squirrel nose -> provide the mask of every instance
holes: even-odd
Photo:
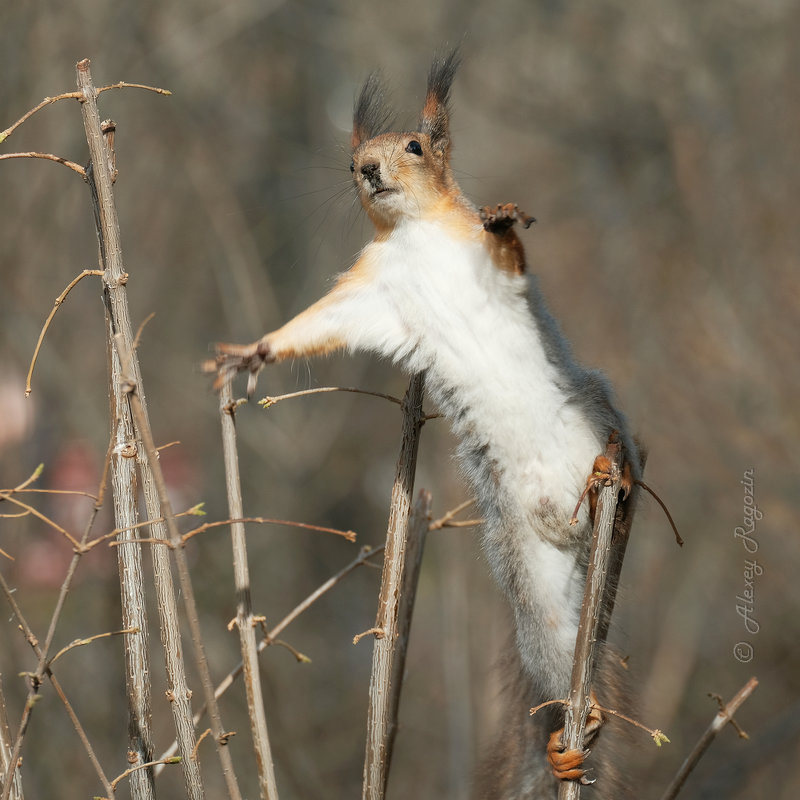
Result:
[[[380,167],[377,162],[367,162],[361,166],[360,171],[367,179],[371,181],[375,176],[379,174]]]

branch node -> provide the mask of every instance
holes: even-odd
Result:
[[[367,636],[371,634],[377,639],[381,639],[385,638],[385,630],[380,627],[374,627],[354,636],[353,640],[353,644],[358,644],[360,640]]]

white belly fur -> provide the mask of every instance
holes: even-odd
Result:
[[[382,340],[379,350],[413,372],[426,370],[426,385],[433,400],[449,419],[460,442],[457,454],[485,516],[484,544],[491,569],[514,609],[522,661],[544,699],[564,697],[567,691],[584,575],[581,562],[589,535],[588,515],[583,508],[577,528],[567,524],[596,456],[604,449],[606,435],[571,396],[562,365],[552,364],[527,300],[527,278],[500,272],[477,241],[450,238],[436,224],[417,223],[397,227],[388,240],[370,245],[365,252],[375,266],[378,289],[391,306],[398,333]]]

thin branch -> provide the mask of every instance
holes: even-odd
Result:
[[[412,378],[402,404],[403,418],[402,442],[392,494],[377,617],[369,695],[367,726],[367,740],[364,766],[362,796],[363,800],[382,800],[385,795],[389,769],[389,753],[393,728],[396,724],[394,692],[399,691],[399,687],[392,688],[392,682],[402,678],[395,673],[399,607],[405,571],[405,561],[409,529],[417,454],[421,429],[424,376],[420,373]]]
[[[590,709],[590,692],[594,662],[595,645],[600,627],[601,607],[605,589],[621,476],[621,446],[612,434],[605,453],[611,464],[611,478],[600,491],[596,508],[593,538],[576,641],[570,688],[570,701],[566,708],[563,741],[566,750],[583,750],[584,731]],[[559,800],[578,800],[583,776],[580,780],[562,781],[559,787]]]
[[[10,800],[24,800],[22,780],[19,759],[16,763],[12,761],[13,744],[6,712],[7,707],[2,686],[2,677],[0,673],[0,772],[3,781],[8,781],[12,784],[10,794]]]
[[[0,144],[4,141],[20,126],[35,113],[47,106],[63,99],[75,99],[80,100],[82,97],[82,93],[77,91],[65,93],[52,97],[47,97],[36,106],[31,109],[12,125],[0,133]]]
[[[329,533],[340,536],[352,542],[356,542],[356,533],[350,530],[344,531],[337,529],[305,523],[286,520],[262,517],[242,517],[238,518],[207,523],[189,531],[181,536],[181,542],[184,543],[195,536],[213,528],[235,524],[246,523],[276,524]]]
[[[56,313],[70,292],[79,281],[88,276],[103,276],[103,270],[98,270],[84,269],[81,273],[70,282],[61,294],[57,297],[40,333],[30,364],[26,382],[25,396],[28,397],[32,392],[31,383],[32,377],[35,366],[44,337]]]
[[[462,511],[475,504],[474,497],[461,503],[448,511],[436,520],[430,522],[428,530],[437,530],[446,527],[452,527],[453,518],[459,514]]]
[[[160,465],[151,430],[138,389],[138,381],[134,380],[132,371],[133,357],[130,347],[130,339],[117,334],[114,341],[125,366],[124,390],[127,394],[138,433],[141,439],[166,523],[168,538],[172,544],[185,608],[195,654],[195,660],[207,704],[218,755],[225,779],[229,797],[233,800],[242,800],[227,743],[229,736],[223,728],[220,713],[216,701],[204,645],[195,596],[185,552],[182,547],[177,546],[181,540],[172,509],[167,488]]]
[[[346,576],[360,566],[370,564],[370,559],[384,552],[385,545],[374,548],[364,546],[359,555],[309,595],[302,601],[268,632],[265,638],[260,641],[258,647],[259,653],[275,642],[277,637],[285,628],[318,600],[339,583]],[[215,690],[215,696],[218,700],[233,684],[242,673],[244,665],[240,662],[217,686]],[[195,714],[194,721],[196,727],[206,710],[206,706],[202,705]],[[177,751],[177,743],[173,742],[172,746],[164,753],[165,757]]]
[[[231,381],[227,380],[222,385],[220,395],[220,410],[228,503],[230,516],[238,520],[231,523],[231,533],[237,606],[236,624],[238,628],[249,717],[258,774],[261,796],[267,800],[277,800],[278,795],[261,686],[251,593],[244,524],[241,520],[243,512],[234,412],[229,409],[232,399]]]
[[[146,520],[127,526],[114,529],[106,534],[100,535],[84,546],[84,549],[88,551],[103,541],[117,537],[122,533],[137,530],[143,527],[154,526],[164,522],[164,517],[159,516],[155,518]],[[133,542],[144,543],[159,542],[171,548],[172,546],[171,542],[157,538],[139,539],[132,538],[110,543],[109,547],[117,547],[127,543]],[[182,512],[176,513],[175,517],[181,517],[189,515],[197,515],[197,511],[198,505]]]
[[[734,715],[739,708],[750,696],[758,686],[758,680],[753,676],[747,682],[726,705],[722,707],[680,768],[675,777],[662,795],[660,800],[674,800],[683,786],[690,774],[720,731],[729,723],[734,724],[741,738],[742,732],[735,723]]]
[[[44,464],[40,463],[29,477],[24,481],[13,489],[11,493],[17,492],[26,489],[29,485],[37,480],[41,475],[44,469]]]
[[[136,350],[138,349],[142,333],[147,324],[154,318],[156,312],[151,312],[139,325],[138,327],[132,343],[132,349]],[[166,445],[158,448],[160,450],[170,445]]]
[[[25,152],[19,152],[4,154],[0,155],[0,160],[7,160],[21,158],[29,158],[49,160],[64,165],[81,176],[86,181],[86,173],[84,168],[78,164],[62,157],[53,154],[30,151]]]
[[[137,83],[130,83],[121,81],[116,83],[98,88],[96,90],[97,95],[109,90],[129,88],[135,88],[150,91],[165,96],[172,96],[172,91],[161,88]]]
[[[5,492],[0,492],[0,500],[4,500],[25,509],[28,513],[36,517],[61,534],[70,542],[76,551],[80,551],[83,547],[77,539],[60,525],[28,504],[14,497],[10,494]]]
[[[261,406],[266,409],[271,407],[283,400],[315,394],[334,392],[347,392],[367,395],[385,399],[398,405],[402,403],[401,399],[387,394],[350,387],[319,387],[319,388],[304,390],[278,396],[267,396],[258,401]]]
[[[138,629],[124,629],[116,631],[107,632],[80,639],[76,639],[66,646],[57,652],[49,662],[48,666],[51,667],[62,655],[75,648],[89,644],[99,639],[120,635],[138,633]]]
[[[161,759],[134,766],[125,771],[118,776],[111,782],[112,788],[116,789],[117,785],[123,780],[135,772],[142,769],[148,769],[161,764],[168,765],[181,763],[181,757],[179,756]]]
[[[79,101],[84,101],[84,96],[82,91],[75,91],[65,93],[52,97],[47,97],[36,106],[31,109],[12,125],[1,132],[0,133],[0,143],[6,140],[13,132],[33,115],[43,108],[58,101],[65,99],[75,99]],[[133,88],[138,88],[154,92],[159,94],[168,96],[172,94],[169,90],[159,88],[145,85],[121,82],[96,89],[96,95],[112,89]]]
[[[39,660],[36,671],[31,679],[31,685],[23,716],[14,745],[14,758],[19,758],[23,740],[35,698],[44,675],[48,675],[64,705],[82,742],[102,784],[107,788],[111,787],[90,744],[88,738],[72,708],[48,666],[47,659],[61,613],[81,556],[86,550],[85,546],[104,500],[107,485],[113,438],[111,437],[107,448],[96,500],[89,514],[81,539],[79,548],[75,550],[60,590],[58,599],[52,615],[44,645],[40,649],[38,642],[22,616],[21,611],[8,591],[4,580],[3,587],[12,608]],[[41,475],[43,468],[41,463],[28,478],[16,487],[13,491],[29,491],[28,487]],[[7,793],[4,789],[3,800],[7,800]]]
[[[22,490],[13,490],[16,492],[18,491],[22,493],[37,493],[57,495],[64,495],[83,496],[95,501],[98,500],[96,496],[88,492],[76,490],[43,489],[24,489]]]
[[[647,732],[659,748],[664,743],[670,741],[662,731],[658,729],[651,729],[638,721],[618,711],[606,708],[596,703],[592,702],[590,708],[619,718],[633,726]],[[570,701],[565,699],[556,699],[543,702],[534,707],[529,710],[531,717],[544,708],[554,705],[563,705],[565,708],[570,706]]]
[[[71,721],[106,792],[112,797],[113,789],[100,764],[84,729],[55,676],[49,668],[44,667],[31,678],[31,686],[24,708],[6,773],[3,778],[1,800],[9,800],[11,790],[14,783],[11,779],[11,771],[19,762],[22,744],[30,719],[31,713],[36,701],[41,680],[36,678],[40,674],[46,674],[66,709]],[[40,666],[46,659],[44,650],[39,646],[37,638],[29,626],[14,598],[11,589],[0,572],[0,586],[25,637],[39,659]]]
[[[310,594],[270,630],[267,638],[271,640],[278,636],[289,624],[341,581],[347,575],[358,567],[366,563],[377,555],[383,553],[385,545],[374,548],[365,547],[357,558],[352,561]]]

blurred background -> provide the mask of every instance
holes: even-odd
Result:
[[[348,133],[353,96],[369,71],[380,66],[389,81],[400,127],[413,127],[433,51],[462,41],[463,63],[453,91],[454,169],[465,193],[478,204],[514,201],[539,220],[523,237],[529,262],[581,360],[605,370],[649,452],[646,479],[667,502],[687,544],[680,551],[659,508],[643,499],[628,554],[615,624],[645,724],[665,730],[672,743],[657,750],[646,737],[623,759],[637,798],[657,797],[717,710],[709,691],[729,699],[752,674],[762,683],[737,717],[751,740],[724,729],[681,795],[687,798],[795,798],[800,788],[793,762],[800,742],[798,407],[800,115],[800,7],[788,0],[532,2],[368,2],[211,0],[121,3],[75,0],[69,3],[4,3],[0,9],[0,129],[45,97],[73,89],[75,62],[90,57],[95,84],[139,82],[171,89],[169,98],[131,89],[101,95],[101,115],[117,120],[117,199],[134,326],[153,312],[138,349],[157,443],[181,441],[161,455],[176,509],[204,501],[210,519],[226,518],[217,401],[197,367],[213,341],[252,341],[319,297],[371,234],[350,187]],[[100,283],[87,278],[69,296],[44,343],[29,400],[23,398],[26,371],[40,330],[55,298],[80,270],[98,266],[89,191],[74,173],[45,161],[13,160],[0,163],[0,487],[14,487],[44,462],[40,487],[95,491],[107,442],[107,379]],[[401,426],[397,407],[376,398],[340,393],[286,401],[265,412],[252,403],[237,414],[246,512],[357,530],[358,545],[319,533],[271,526],[248,527],[255,610],[273,624],[366,545],[382,543]],[[471,772],[497,722],[498,660],[507,641],[505,606],[489,579],[475,531],[459,529],[430,534],[421,577],[389,796],[467,798]],[[283,637],[313,661],[302,666],[283,648],[271,648],[262,658],[270,730],[281,798],[355,797],[360,788],[371,644],[351,638],[373,624],[380,571],[361,567],[285,631]],[[126,721],[121,641],[113,637],[70,652],[57,670],[111,777],[126,769]],[[100,792],[94,774],[53,690],[45,685],[25,743],[24,781],[29,797],[87,797]],[[43,637],[71,552],[65,542],[31,517],[0,520],[0,547],[17,559],[0,565],[33,629]],[[213,673],[220,679],[239,659],[237,637],[225,628],[236,612],[228,534],[222,527],[195,539],[189,548]],[[114,551],[97,550],[82,561],[54,645],[121,627]],[[354,386],[401,395],[407,378],[371,358],[339,358],[280,366],[262,374],[258,396],[326,385]],[[0,146],[0,153],[39,150],[85,163],[87,151],[77,102],[62,101],[38,113]],[[436,517],[469,496],[453,464],[446,423],[435,420],[424,428],[417,485],[432,490]],[[19,720],[27,687],[17,673],[35,668],[31,652],[6,610],[2,613],[0,665],[11,721]],[[257,795],[241,686],[223,699],[222,712],[245,795]],[[156,627],[151,633],[156,751],[172,740]],[[82,529],[91,500],[37,496],[37,507],[74,532]],[[763,571],[754,581],[753,634],[735,610],[745,587],[745,559],[755,557]],[[760,511],[752,557],[734,531],[744,523],[746,475]],[[200,748],[210,798],[223,792],[216,759],[208,742]],[[184,796],[178,767],[160,777],[161,797]],[[734,654],[740,642],[752,648],[748,664]],[[95,532],[114,527],[106,508]]]

